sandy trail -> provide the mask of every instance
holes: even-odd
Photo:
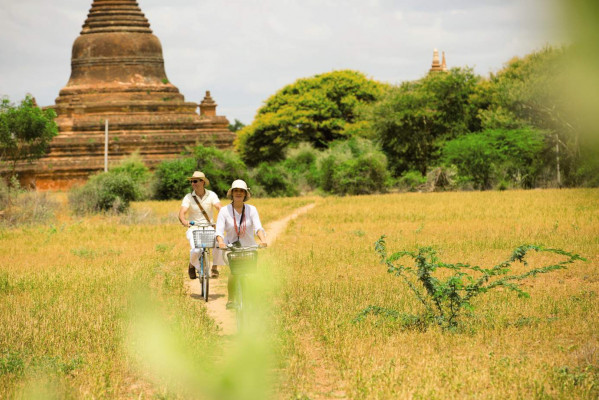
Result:
[[[234,312],[230,310],[226,310],[227,294],[227,280],[223,273],[220,278],[214,279],[210,279],[209,296],[208,302],[205,303],[209,316],[214,319],[221,329],[221,335],[230,335],[236,333],[236,325]],[[307,212],[315,206],[315,202],[297,209],[291,214],[286,217],[268,224],[265,228],[267,235],[267,242],[268,246],[272,246],[279,234],[283,233],[287,225],[290,221]],[[187,280],[187,284],[190,295],[199,301],[203,301],[200,292],[200,288],[199,279],[191,280]]]

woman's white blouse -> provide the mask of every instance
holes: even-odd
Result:
[[[236,211],[230,203],[229,205],[222,207],[218,215],[216,226],[216,236],[221,236],[227,245],[237,240],[237,234],[235,230],[234,217],[239,229],[241,214]],[[260,230],[264,230],[261,223],[257,209],[253,206],[248,204],[244,204],[245,209],[246,231],[239,238],[242,245],[245,246],[255,245],[254,235]]]

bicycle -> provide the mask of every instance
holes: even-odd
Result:
[[[248,294],[247,276],[257,271],[257,249],[262,248],[257,245],[241,247],[237,247],[232,245],[227,246],[228,251],[226,255],[232,275],[237,278],[237,283],[235,288],[236,312],[236,319],[238,332],[248,325],[248,312],[251,308],[251,304],[246,297],[244,300],[244,293]]]
[[[211,249],[214,248],[215,242],[215,228],[210,224],[201,224],[195,225],[193,221],[189,223],[195,228],[192,232],[195,248],[200,249],[199,262],[199,268],[195,266],[200,283],[201,291],[200,295],[208,302],[210,273],[210,261]]]

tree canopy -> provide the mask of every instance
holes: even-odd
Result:
[[[56,115],[52,109],[43,110],[36,106],[33,96],[27,95],[18,106],[13,105],[5,96],[0,104],[0,163],[9,165],[11,177],[15,174],[17,163],[21,161],[30,161],[41,158],[47,151],[48,146],[53,137],[58,134],[58,129],[54,119]]]
[[[330,72],[299,80],[285,87],[269,98],[259,110],[252,124],[245,127],[239,132],[236,146],[243,160],[249,165],[256,165],[263,160],[282,160],[286,149],[289,145],[304,142],[310,143],[317,148],[326,148],[331,141],[359,134],[364,124],[359,115],[359,109],[362,105],[372,103],[382,96],[386,86],[368,78],[360,72],[348,70]]]
[[[447,73],[430,73],[420,80],[404,83],[389,90],[385,97],[372,108],[372,126],[383,150],[388,156],[393,173],[398,176],[409,170],[418,170],[424,175],[428,167],[438,158],[442,141],[451,139],[468,132],[479,129],[480,121],[477,117],[477,109],[475,101],[476,86],[480,79],[471,69],[454,68]]]

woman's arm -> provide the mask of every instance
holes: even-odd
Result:
[[[259,245],[262,247],[266,247],[266,234],[264,229],[262,226],[257,209],[257,208],[253,207],[252,211],[251,216],[254,233],[257,235],[260,242]]]
[[[224,234],[226,226],[226,217],[227,211],[228,210],[224,209],[223,210],[219,212],[216,225],[216,229],[215,236],[216,234],[216,239],[220,248],[226,248],[226,244],[224,242]]]

